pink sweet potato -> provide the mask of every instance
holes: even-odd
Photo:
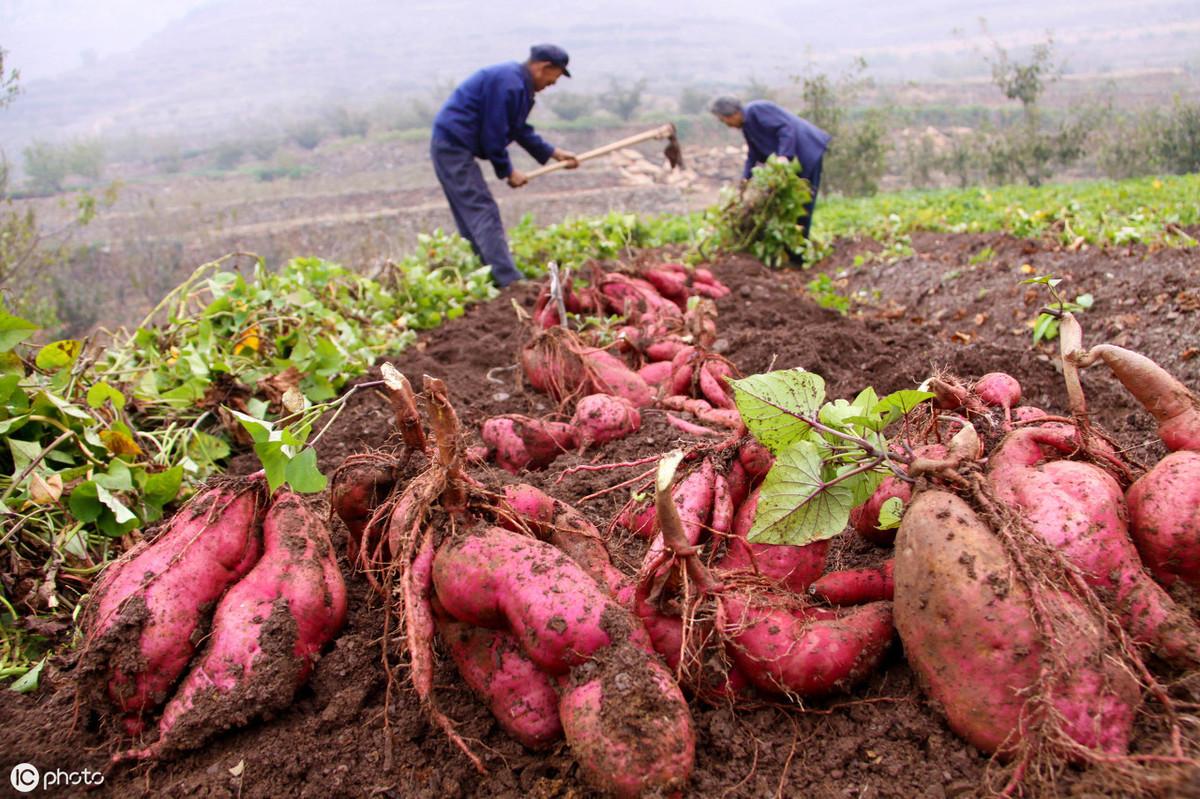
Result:
[[[604,394],[595,394],[581,398],[577,404],[572,423],[580,446],[589,447],[620,439],[637,432],[641,425],[641,417],[637,408],[628,400],[623,397]]]
[[[735,593],[724,596],[724,633],[729,643],[729,651],[741,672],[759,689],[773,693],[797,696],[815,696],[846,689],[870,674],[878,667],[894,634],[891,603],[878,602],[849,610],[834,618],[819,609],[790,609]]]
[[[993,372],[983,376],[974,385],[973,390],[985,404],[1006,409],[1011,409],[1019,403],[1021,396],[1021,387],[1019,382],[1010,375],[1002,372]]]
[[[516,414],[489,418],[481,428],[481,438],[489,447],[494,449],[497,465],[514,474],[524,468],[533,469],[546,468],[560,453],[578,446],[576,431],[571,425],[557,422],[548,422]]]
[[[681,310],[685,308],[688,296],[687,281],[685,276],[672,270],[658,269],[648,269],[643,274],[645,279],[665,298],[675,303]]]
[[[566,739],[587,780],[607,794],[622,798],[673,795],[685,790],[694,764],[695,735],[688,706],[674,678],[654,657],[629,644],[609,647],[588,663],[574,670],[562,693],[559,710]]]
[[[765,477],[773,465],[775,458],[767,448],[754,439],[743,444],[739,450],[739,460],[749,476],[753,479],[759,479]]]
[[[1161,657],[1189,666],[1200,665],[1200,628],[1146,573],[1128,533],[1126,508],[1120,486],[1107,472],[1089,463],[1056,459],[1061,454],[1071,454],[1078,444],[1073,429],[1042,426],[1019,429],[1009,434],[989,458],[989,479],[1001,501],[1024,512],[1029,528],[1062,553],[1104,597],[1118,613],[1134,641],[1150,645]],[[1043,446],[1052,453],[1048,458]]]
[[[704,397],[714,408],[720,408],[731,409],[736,407],[732,395],[732,389],[722,380],[719,372],[714,370],[714,361],[706,361],[700,366],[699,377],[699,386]]]
[[[676,338],[657,341],[648,345],[645,349],[646,356],[649,360],[657,362],[670,362],[677,356],[680,351],[691,346]]]
[[[358,558],[358,550],[368,523],[375,511],[391,490],[397,480],[396,465],[394,459],[369,456],[354,456],[355,459],[349,459],[336,471],[331,489],[330,505],[346,526],[348,533],[347,539],[348,559],[352,565]],[[374,542],[368,541],[368,548],[373,547]]]
[[[527,657],[510,632],[480,628],[439,617],[437,627],[461,676],[474,693],[486,703],[502,728],[515,739],[530,749],[544,749],[563,735],[558,710],[558,695],[550,678]]]
[[[529,657],[543,670],[558,676],[587,661],[596,652],[612,643],[614,634],[632,637],[641,625],[571,558],[550,544],[497,527],[491,527],[448,539],[438,550],[433,565],[433,582],[440,605],[457,620],[477,626],[511,630]]]
[[[872,567],[830,572],[825,574],[810,586],[809,591],[812,595],[834,605],[853,605],[871,602],[892,600],[894,596],[894,560],[889,559],[883,563]]]
[[[824,573],[826,555],[829,545],[829,541],[819,541],[800,546],[748,543],[747,537],[752,526],[761,489],[755,489],[742,503],[736,512],[726,554],[713,567],[719,571],[756,573],[797,593],[805,592],[809,585]]]
[[[598,348],[585,348],[580,351],[580,355],[588,371],[593,392],[607,394],[625,398],[637,408],[647,407],[653,404],[654,392],[642,377],[618,358],[606,350]]]
[[[263,523],[264,553],[252,570],[225,594],[214,613],[212,632],[204,651],[165,708],[159,724],[160,737],[148,750],[136,753],[138,757],[194,748],[216,733],[289,706],[297,688],[306,681],[321,648],[337,634],[345,620],[347,604],[344,580],[335,559],[327,525],[296,495],[283,490],[276,495]]]
[[[1047,417],[1049,414],[1042,409],[1034,406],[1018,406],[1012,410],[1012,417],[1014,421],[1021,422],[1030,422]]]
[[[105,693],[120,711],[137,714],[162,704],[194,654],[196,642],[204,634],[201,625],[214,603],[257,562],[262,546],[259,526],[265,506],[265,482],[256,479],[248,482],[223,481],[203,490],[177,512],[157,538],[139,545],[108,568],[94,590],[84,623],[86,637],[79,667],[85,694]]]
[[[638,370],[638,374],[648,385],[656,388],[661,386],[668,385],[672,378],[673,368],[670,361],[656,361],[650,363]]]
[[[1130,533],[1143,562],[1159,582],[1169,586],[1179,579],[1200,590],[1200,452],[1181,450],[1166,456],[1150,471],[1137,480],[1125,493],[1130,515]]]
[[[930,490],[917,494],[904,517],[896,543],[895,576],[895,621],[908,661],[954,731],[985,752],[1013,752],[1030,721],[1029,700],[1048,654],[1034,618],[1033,602],[1024,584],[1013,579],[1014,568],[998,539],[965,502],[949,492]],[[1061,623],[1056,625],[1055,655],[1069,667],[1044,689],[1063,732],[1083,746],[1122,755],[1127,749],[1140,696],[1138,685],[1128,672],[1105,657],[1100,643],[1103,625],[1085,606],[1068,595],[1045,588],[1040,600]]]
[[[1200,451],[1200,398],[1152,360],[1135,352],[1111,345],[1100,345],[1077,357],[1077,363],[1084,368],[1102,360],[1123,385],[1157,421],[1159,436],[1169,449]]]
[[[716,473],[711,460],[705,459],[699,467],[681,480],[670,492],[681,519],[685,536],[691,545],[699,543],[705,532],[711,517],[713,504]],[[660,530],[656,535],[644,558],[643,565],[645,567],[657,562],[666,548]]]
[[[880,529],[879,524],[879,515],[883,505],[889,499],[898,498],[907,505],[911,497],[912,488],[910,483],[890,474],[880,484],[867,502],[852,509],[850,516],[850,523],[863,538],[879,546],[892,546],[896,533],[896,529]]]

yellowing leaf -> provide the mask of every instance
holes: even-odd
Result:
[[[257,325],[251,325],[247,330],[242,333],[234,347],[234,354],[238,355],[247,350],[257,353],[260,350],[261,342]]]
[[[1032,274],[1035,270],[1033,266],[1027,263],[1020,265],[1020,271],[1024,274]]]
[[[53,474],[48,478],[43,478],[35,472],[30,477],[30,498],[37,505],[47,505],[57,503],[63,492],[64,483],[61,474]]]
[[[136,456],[141,455],[143,451],[129,435],[120,430],[104,430],[99,434],[107,449],[114,455],[125,455]]]
[[[82,351],[83,345],[81,341],[75,340],[60,340],[47,345],[40,349],[34,361],[39,368],[50,371],[61,369],[74,363]]]

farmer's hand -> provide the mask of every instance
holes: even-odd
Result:
[[[571,152],[556,148],[552,154],[552,158],[557,161],[563,161],[567,162],[566,169],[575,169],[580,165],[575,154]]]
[[[527,184],[528,180],[524,173],[514,169],[507,178],[508,185],[512,188],[518,188]]]

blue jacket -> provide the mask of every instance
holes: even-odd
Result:
[[[744,122],[742,131],[748,145],[748,151],[743,177],[748,179],[754,166],[764,162],[770,155],[775,154],[799,161],[802,167],[801,177],[808,177],[810,173],[820,162],[831,138],[829,134],[807,121],[769,101],[752,101],[743,107]]]
[[[508,144],[515,141],[540,163],[545,163],[556,149],[542,139],[526,121],[534,103],[534,89],[531,75],[522,63],[509,62],[484,68],[476,72],[457,87],[438,113],[433,126],[432,138],[469,150],[475,157],[490,160],[498,178],[506,179],[514,171],[507,151]]]

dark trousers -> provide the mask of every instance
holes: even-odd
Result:
[[[449,204],[460,235],[469,241],[480,259],[490,267],[493,279],[498,286],[503,287],[523,277],[514,265],[497,205],[486,183],[481,170],[473,155],[468,150],[435,139],[431,143],[431,157],[436,174]]]
[[[802,219],[804,227],[804,236],[807,241],[809,237],[811,228],[813,213],[820,183],[822,170],[822,160],[818,159],[812,168],[803,171],[800,176],[809,182],[811,190],[811,198],[805,207]]]

